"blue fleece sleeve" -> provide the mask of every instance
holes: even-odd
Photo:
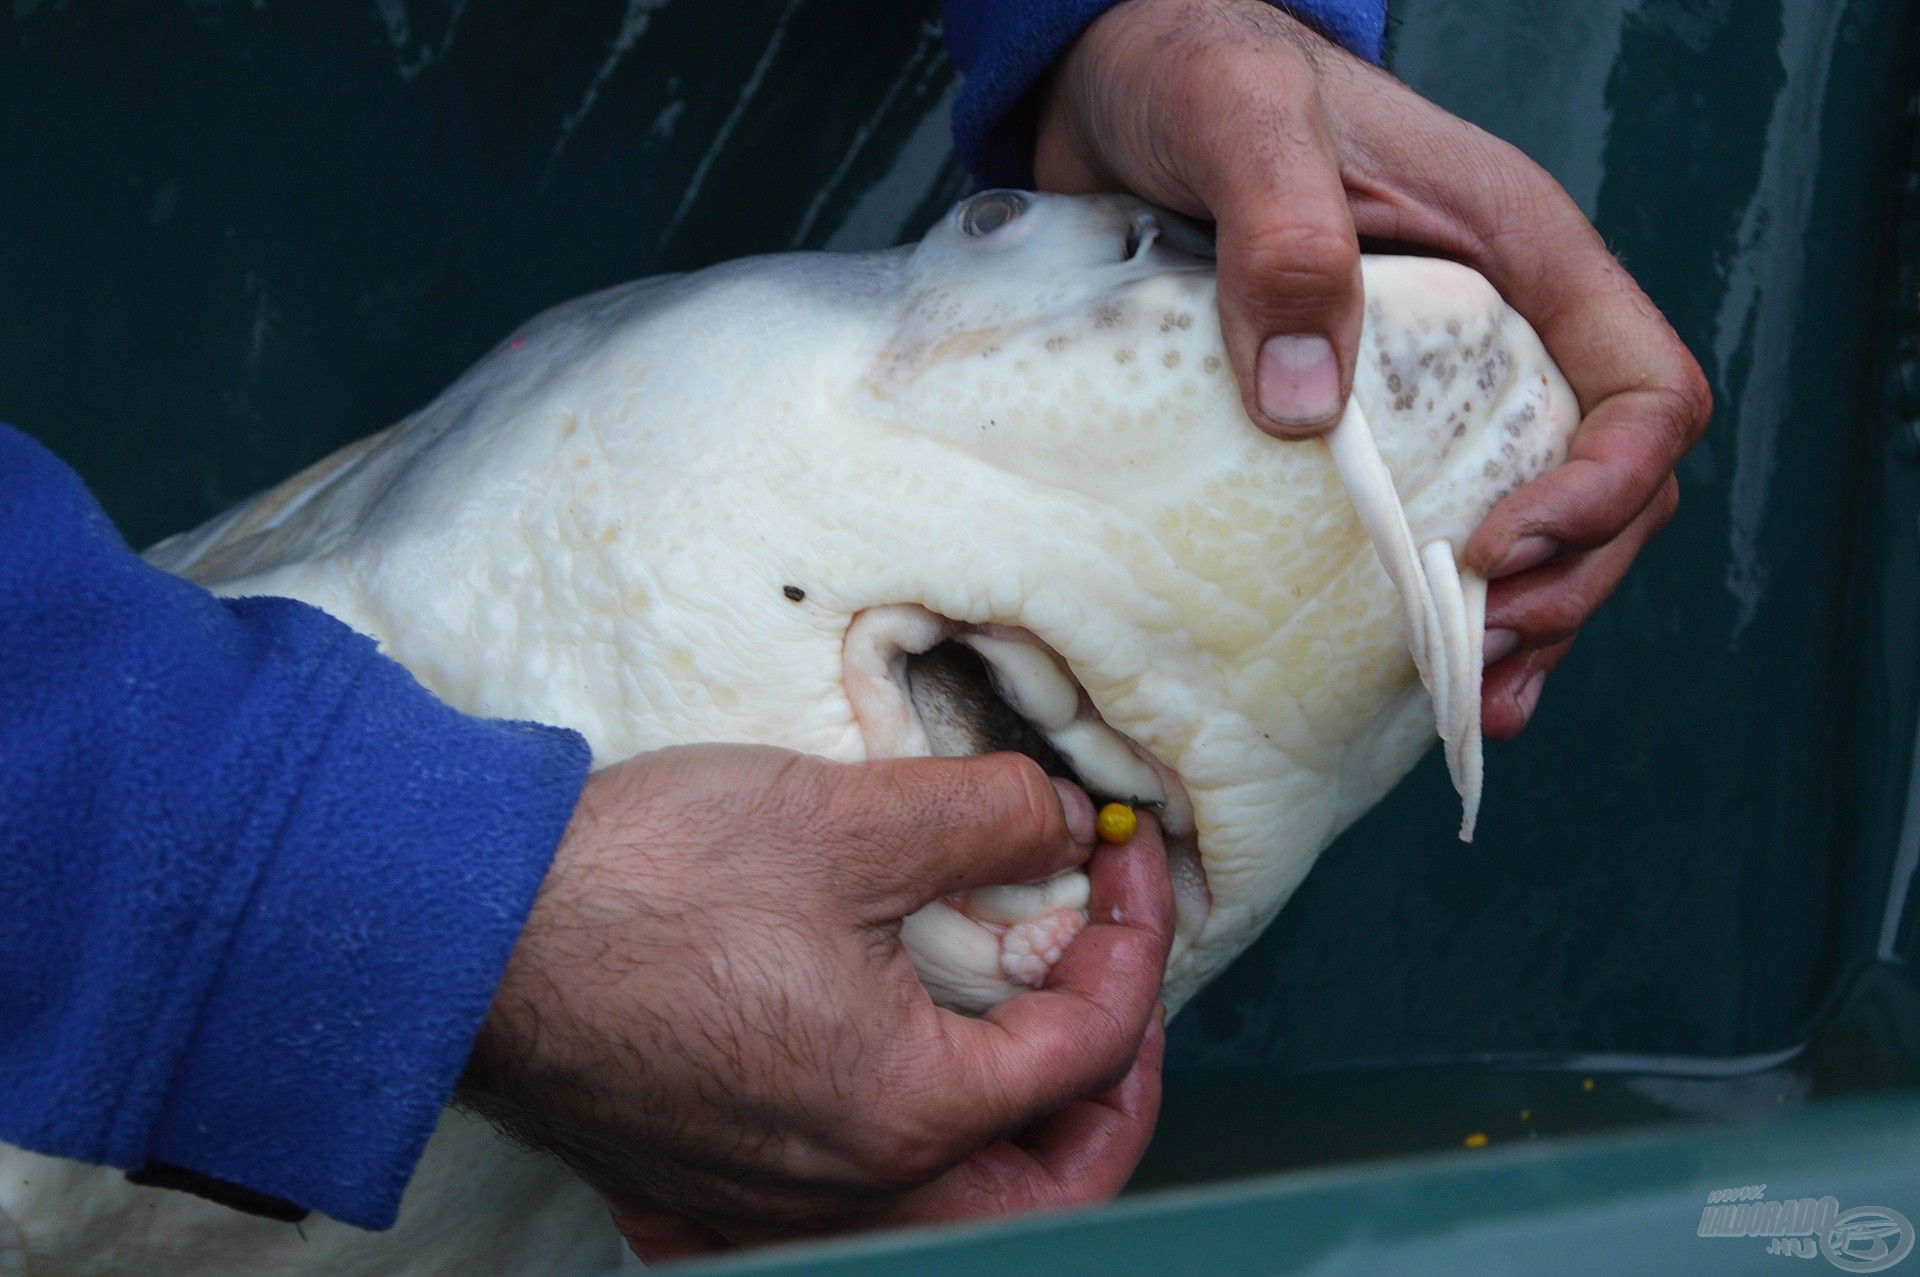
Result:
[[[0,426],[0,1027],[0,1138],[43,1153],[128,1168],[178,1167],[370,1228],[385,1227],[461,1068],[583,782],[589,755],[579,736],[556,728],[467,718],[447,708],[365,638],[315,608],[280,598],[227,600],[147,566],[127,548],[74,474],[27,436]]]
[[[984,186],[1032,187],[1034,121],[1027,96],[1051,65],[1093,21],[1120,0],[940,0],[947,49],[966,78],[952,113],[955,142],[960,159]],[[1283,0],[1278,6],[1358,55],[1377,63],[1383,54],[1387,0]]]

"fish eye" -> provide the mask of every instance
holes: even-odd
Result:
[[[957,226],[964,235],[977,238],[989,235],[1017,219],[1031,204],[1031,198],[1024,192],[1007,189],[996,189],[982,192],[963,202],[957,211]]]

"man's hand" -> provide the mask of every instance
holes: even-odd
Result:
[[[1259,0],[1131,0],[1107,12],[1077,41],[1042,92],[1035,168],[1040,186],[1069,192],[1120,189],[1217,224],[1222,327],[1250,417],[1273,435],[1301,439],[1332,428],[1350,391],[1362,311],[1358,240],[1454,258],[1478,269],[1535,328],[1576,391],[1584,417],[1566,464],[1514,493],[1492,510],[1465,548],[1467,562],[1499,581],[1490,593],[1483,714],[1486,735],[1503,739],[1525,727],[1546,676],[1649,538],[1670,519],[1678,500],[1673,468],[1706,427],[1711,397],[1694,359],[1557,183],[1519,151],[1449,114]]]
[[[462,1085],[461,1099],[560,1157],[605,1196],[628,1239],[648,1259],[829,1228],[951,1219],[1100,1200],[1118,1192],[1143,1153],[1158,1111],[1161,1038],[1156,1011],[1171,931],[1171,893],[1157,829],[1095,852],[1091,803],[1020,755],[842,764],[757,746],[704,746],[647,754],[593,776],[512,958]],[[973,1020],[933,1006],[899,940],[900,920],[924,904],[965,888],[1040,879],[1090,859],[1091,921],[1055,966],[1047,984]]]

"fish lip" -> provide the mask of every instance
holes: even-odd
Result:
[[[843,681],[868,758],[928,756],[933,752],[906,681],[906,656],[970,636],[1011,641],[1033,646],[1051,658],[1072,681],[1080,698],[1080,714],[1092,716],[1156,774],[1166,798],[1148,807],[1158,807],[1175,899],[1174,938],[1170,963],[1198,940],[1213,912],[1213,897],[1191,794],[1180,771],[1107,719],[1093,704],[1082,674],[1035,630],[1010,623],[958,621],[917,603],[865,608],[851,618],[843,638]],[[1068,777],[1098,800],[1094,788],[1078,775]]]

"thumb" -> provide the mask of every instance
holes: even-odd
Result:
[[[1351,389],[1363,304],[1358,242],[1331,140],[1325,136],[1316,99],[1293,105],[1274,104],[1266,111],[1257,147],[1220,143],[1221,156],[1197,191],[1217,220],[1219,302],[1224,335],[1250,418],[1266,432],[1285,438],[1305,438],[1325,432],[1337,422]]]
[[[1096,828],[1091,801],[1075,785],[1049,777],[1034,760],[1015,752],[964,758],[902,758],[858,764],[862,780],[841,792],[846,805],[839,814],[850,845],[871,853],[873,863],[862,867],[895,918],[948,894],[980,886],[1037,881],[1085,862],[1091,853]]]

